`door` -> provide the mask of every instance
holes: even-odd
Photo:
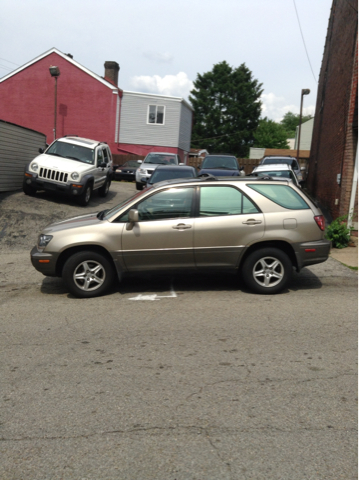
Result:
[[[194,220],[192,215],[193,209],[194,188],[190,187],[169,188],[153,194],[136,205],[139,213],[139,221],[133,224],[131,229],[128,229],[129,224],[123,229],[121,246],[124,263],[129,271],[161,270],[189,268],[194,268],[193,241],[193,226]]]
[[[238,266],[239,260],[245,246],[264,236],[264,217],[254,203],[237,188],[230,186],[200,186],[199,210],[194,227],[194,245],[195,263],[198,268],[211,267],[217,267],[234,268]]]
[[[107,172],[108,168],[103,168],[99,166],[105,162],[104,157],[103,150],[102,148],[98,148],[97,153],[97,157],[95,175],[94,174],[95,180],[94,179],[95,187],[96,188],[101,187],[104,183],[107,177]]]

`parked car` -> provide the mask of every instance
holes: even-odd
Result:
[[[143,162],[137,170],[136,173],[136,190],[142,190],[145,186],[148,180],[154,171],[157,165],[183,165],[178,154],[169,153],[163,152],[150,152],[145,158]]]
[[[147,187],[151,186],[156,183],[167,180],[173,179],[192,178],[197,177],[197,172],[195,168],[191,166],[179,165],[180,166],[174,165],[158,165],[147,182]]]
[[[293,170],[297,176],[299,182],[303,182],[303,177],[302,173],[305,169],[305,167],[300,167],[298,162],[296,158],[291,156],[278,156],[272,155],[274,156],[266,156],[261,160],[259,165],[269,165],[286,164],[290,166]]]
[[[138,160],[129,160],[122,165],[114,166],[114,179],[117,180],[135,181],[135,173],[138,168],[139,168],[139,164]]]
[[[301,185],[295,173],[292,169],[288,164],[278,164],[270,165],[264,164],[266,165],[260,165],[254,168],[251,175],[260,176],[268,176],[274,179],[279,178],[287,178],[291,180],[297,187],[301,188]]]
[[[34,268],[45,275],[62,277],[69,291],[76,297],[93,297],[106,293],[117,276],[121,280],[126,273],[159,272],[229,271],[240,272],[246,285],[256,293],[269,294],[280,292],[288,286],[294,268],[299,272],[303,267],[327,261],[330,249],[330,242],[324,238],[325,220],[318,206],[300,189],[289,180],[270,180],[259,177],[246,177],[220,180],[212,177],[164,181],[146,189],[111,209],[58,222],[43,229],[39,235],[37,245],[31,250],[31,260]]]
[[[199,175],[207,175],[209,174],[215,176],[239,176],[244,175],[244,171],[243,167],[239,167],[236,157],[231,155],[207,155],[203,161],[200,167]]]
[[[24,193],[28,195],[35,195],[38,190],[53,191],[66,194],[77,199],[79,204],[84,206],[88,204],[93,190],[97,190],[101,196],[106,197],[110,188],[113,172],[112,156],[108,144],[93,140],[71,136],[56,139],[46,150],[39,149],[40,154],[25,167],[23,186]]]

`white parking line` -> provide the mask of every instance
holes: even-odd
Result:
[[[146,295],[140,294],[136,297],[129,298],[129,300],[142,301],[154,301],[159,300],[162,298],[176,298],[177,296],[176,292],[174,291],[173,284],[171,284],[171,295],[162,295],[162,296],[155,294]]]

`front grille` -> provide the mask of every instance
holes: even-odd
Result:
[[[53,170],[44,168],[40,168],[39,177],[40,178],[51,180],[59,182],[66,183],[68,178],[68,173],[57,171],[59,170]]]

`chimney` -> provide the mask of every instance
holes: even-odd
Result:
[[[118,85],[118,73],[120,69],[119,65],[117,62],[111,61],[106,61],[104,65],[105,69],[105,79],[109,80],[109,81],[117,87]]]

